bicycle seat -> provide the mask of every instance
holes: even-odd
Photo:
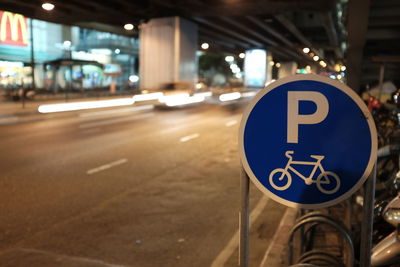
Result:
[[[325,156],[321,155],[310,155],[311,158],[315,159],[320,160],[324,159]]]

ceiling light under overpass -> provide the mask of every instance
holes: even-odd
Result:
[[[130,30],[129,31],[134,29],[134,25],[130,23],[128,23],[124,25],[124,29],[126,30]]]
[[[241,59],[245,58],[245,53],[240,53],[239,56],[239,58],[243,58]]]
[[[318,61],[319,60],[319,56],[315,55],[313,58],[314,61]]]
[[[202,43],[201,46],[201,48],[205,50],[209,48],[209,44],[205,42],[206,43]]]
[[[278,62],[274,65],[278,68],[282,67],[280,66],[282,65]]]
[[[234,61],[234,57],[232,56],[226,56],[225,59],[226,62],[233,62]]]
[[[346,66],[342,65],[344,66],[341,66],[341,71],[345,71],[346,70]]]
[[[54,9],[55,5],[51,3],[45,2],[47,3],[43,3],[42,5],[42,8],[47,11],[52,11]]]
[[[303,47],[303,52],[307,54],[308,53],[310,52],[310,48],[306,47],[304,49]]]

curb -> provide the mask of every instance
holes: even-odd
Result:
[[[290,208],[288,207],[272,239],[271,244],[268,248],[260,265],[260,267],[282,267],[287,266],[287,244],[288,240],[291,230],[297,217],[298,209],[296,208]]]

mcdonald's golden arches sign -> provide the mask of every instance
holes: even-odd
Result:
[[[0,44],[3,44],[19,46],[28,46],[27,20],[23,15],[9,12],[7,11],[0,11]]]

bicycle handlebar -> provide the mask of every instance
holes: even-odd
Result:
[[[295,153],[293,152],[295,151],[286,151],[285,154],[286,157],[291,158],[292,158],[291,154]]]

